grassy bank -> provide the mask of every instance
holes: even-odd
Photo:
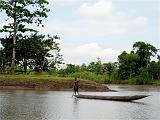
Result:
[[[135,85],[160,85],[160,80],[151,80],[151,79],[147,81],[136,79],[130,79],[128,80],[119,81],[121,80],[115,80],[113,83],[111,80],[110,84],[122,84]]]
[[[23,74],[13,75],[4,74],[0,74],[0,79],[5,79],[20,80],[27,80],[31,79],[32,80],[48,81],[64,81],[69,80],[73,81],[75,77],[79,77],[78,78],[83,80],[84,81],[91,81],[102,84],[123,84],[140,85],[150,85],[154,84],[156,85],[160,85],[160,80],[152,80],[149,78],[145,78],[145,79],[141,77],[135,77],[128,80],[118,80],[113,77],[114,76],[103,75],[97,74],[90,72],[78,72],[71,74],[65,75],[61,74],[53,73],[52,74],[47,72],[39,73],[34,72],[27,75]]]
[[[37,75],[24,75],[20,74],[22,75],[0,75],[0,88],[3,89],[30,89],[53,90],[73,90],[74,82],[74,77],[59,77],[51,75],[41,74]],[[109,90],[107,86],[102,84],[96,83],[97,82],[87,80],[79,79],[80,81],[79,86],[80,84],[80,91],[99,91],[104,92],[102,91],[107,91]]]
[[[14,80],[28,79],[41,80],[74,80],[74,78],[72,77],[60,77],[51,75],[43,74],[29,75],[19,74],[21,75],[0,75],[0,79],[8,78]]]
[[[153,82],[153,84],[160,85],[160,80],[157,80]]]

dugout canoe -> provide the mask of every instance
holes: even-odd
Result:
[[[90,95],[85,95],[79,94],[81,95],[73,95],[77,98],[90,99],[106,100],[121,101],[130,101],[137,100],[150,96],[148,95],[139,95],[125,96],[104,96]]]

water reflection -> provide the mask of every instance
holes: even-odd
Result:
[[[79,103],[79,98],[78,100],[75,96],[73,99],[73,110],[72,115],[74,119],[80,118],[79,117],[79,105],[78,107]]]
[[[149,105],[146,103],[134,101],[129,102],[133,104],[144,105]]]

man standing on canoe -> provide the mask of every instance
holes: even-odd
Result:
[[[74,92],[76,96],[76,92],[78,96],[79,94],[79,79],[78,81],[76,76],[75,78],[74,85]]]

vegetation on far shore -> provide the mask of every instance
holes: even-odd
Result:
[[[66,64],[66,67],[62,68],[58,68],[62,64],[64,64],[62,56],[60,53],[61,49],[58,41],[60,38],[55,35],[47,35],[38,34],[38,31],[28,27],[27,25],[31,25],[34,24],[43,26],[42,23],[43,18],[46,18],[49,11],[46,5],[49,4],[47,0],[37,1],[33,1],[19,0],[9,1],[1,0],[0,5],[0,12],[4,12],[8,18],[5,20],[7,21],[3,27],[0,31],[0,33],[3,32],[7,33],[5,37],[0,38],[0,42],[2,46],[0,49],[0,79],[7,77],[16,80],[23,78],[30,79],[30,78],[35,79],[50,80],[69,79],[73,80],[75,76],[76,77],[86,80],[92,80],[100,83],[129,84],[160,84],[160,55],[158,55],[158,48],[148,43],[141,41],[135,42],[133,45],[133,50],[129,52],[123,51],[118,57],[118,62],[102,62],[98,57],[98,61],[92,61],[88,64],[77,65],[73,64]],[[155,59],[151,59],[153,56]]]
[[[111,78],[110,80],[108,75],[98,75],[94,73],[90,72],[77,72],[70,74],[66,76],[64,76],[64,74],[57,73],[53,72],[52,74],[49,72],[43,72],[41,73],[33,72],[27,75],[25,74],[19,74],[15,75],[9,74],[0,74],[0,80],[2,79],[19,80],[32,80],[49,81],[47,80],[52,81],[52,80],[55,81],[59,80],[57,81],[70,80],[74,80],[75,78],[76,77],[80,77],[78,78],[82,80],[89,81],[87,80],[98,82],[96,83],[107,84],[125,84],[136,85],[140,85],[142,84],[140,84],[136,82],[138,81],[130,79],[128,80],[118,80]],[[149,82],[148,82],[144,84],[143,85],[160,85],[160,80],[151,80],[150,78]]]
[[[133,50],[129,54],[125,51],[121,53],[118,57],[118,62],[110,63],[112,62],[106,63],[102,63],[102,62],[98,57],[98,60],[90,63],[88,65],[86,64],[79,65],[71,64],[66,64],[66,67],[62,68],[58,68],[58,65],[62,63],[62,61],[60,61],[54,62],[57,60],[53,59],[50,61],[44,56],[31,58],[24,62],[22,58],[17,59],[16,70],[16,74],[9,74],[11,73],[10,68],[10,60],[7,56],[12,54],[7,53],[6,48],[4,48],[0,50],[0,66],[1,64],[0,73],[0,79],[5,77],[10,78],[14,80],[24,79],[55,80],[68,80],[66,79],[73,80],[76,76],[80,79],[87,80],[91,80],[99,83],[114,84],[138,84],[136,85],[153,84],[160,85],[160,57],[157,53],[158,50],[153,46],[140,41],[136,42],[133,46]],[[151,56],[155,56],[157,55],[157,61],[155,61],[151,60]],[[40,48],[45,50],[45,48],[41,47]],[[46,53],[49,52],[48,50]],[[4,53],[6,54],[1,54]]]

